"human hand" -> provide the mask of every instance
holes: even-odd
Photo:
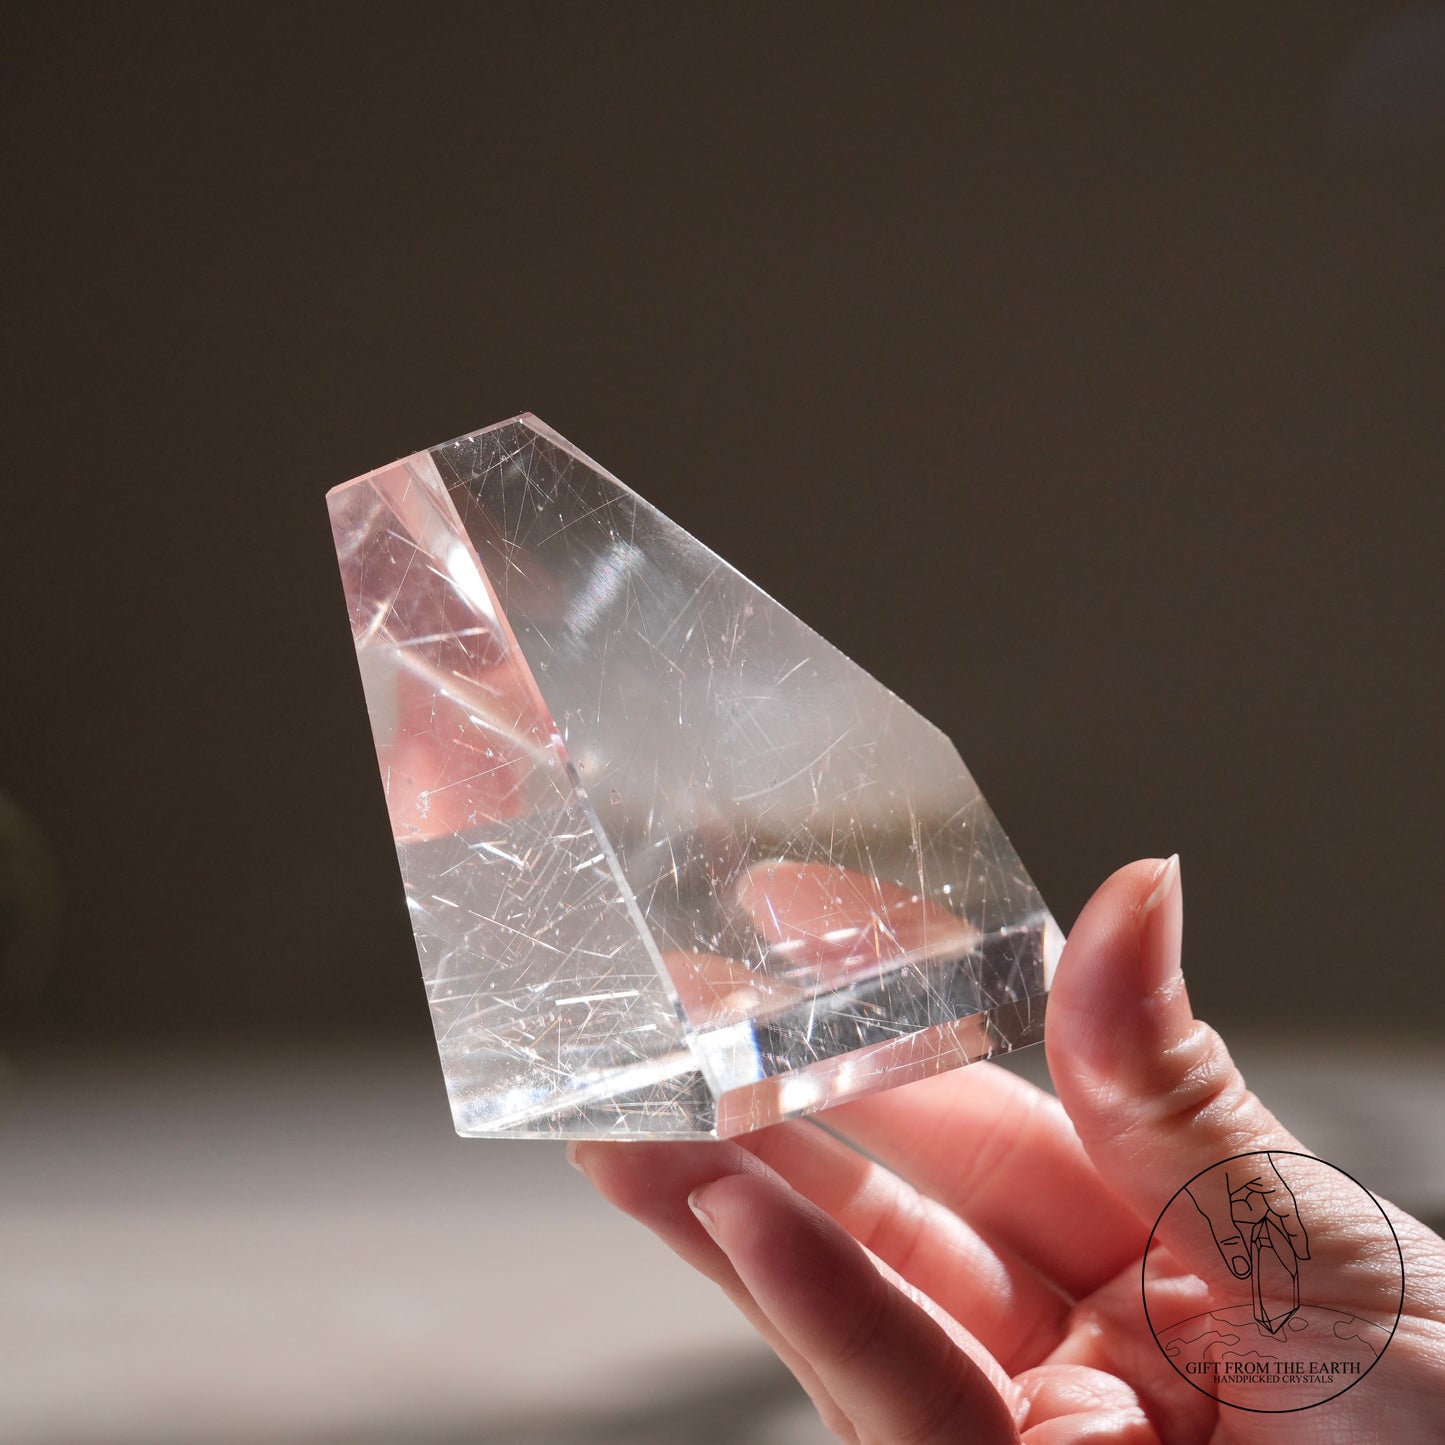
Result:
[[[1248,1235],[1262,1223],[1274,1232],[1277,1249],[1287,1251],[1291,1260],[1309,1259],[1307,1232],[1299,1218],[1296,1199],[1271,1156],[1264,1154],[1224,1161],[1191,1180],[1186,1188],[1196,1208],[1207,1221],[1223,1262],[1237,1278],[1247,1278],[1251,1269]]]
[[[1279,1418],[1221,1406],[1177,1374],[1151,1336],[1140,1295],[1140,1267],[1151,1223],[1184,1180],[1201,1189],[1214,1237],[1168,1239],[1172,1282],[1195,1299],[1238,1253],[1234,1217],[1195,1175],[1235,1156],[1301,1148],[1246,1087],[1217,1034],[1193,1018],[1180,969],[1182,900],[1176,863],[1138,862],[1111,876],[1082,912],[1063,954],[1049,1003],[1047,1049],[1058,1100],[987,1063],[835,1107],[816,1121],[792,1121],[728,1143],[580,1143],[570,1155],[606,1198],[650,1227],[682,1257],[722,1287],[797,1376],[838,1438],[864,1445],[962,1441],[1038,1445],[1108,1440],[1123,1445],[1197,1445],[1282,1439]],[[1406,1263],[1407,1296],[1394,1340],[1365,1380],[1320,1408],[1287,1416],[1290,1441],[1433,1442],[1445,1402],[1445,1241],[1386,1205]],[[1247,1180],[1215,1179],[1243,1210],[1269,1209],[1300,1259],[1330,1247],[1365,1319],[1399,1303],[1398,1257],[1384,1258],[1342,1229],[1332,1244],[1309,1238],[1261,1169]]]

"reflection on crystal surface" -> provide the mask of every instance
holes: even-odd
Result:
[[[726,1136],[1038,1040],[1058,930],[949,740],[901,701],[715,555],[534,418],[527,415],[432,449],[332,490],[328,500],[381,772],[457,1128],[463,1135]]]

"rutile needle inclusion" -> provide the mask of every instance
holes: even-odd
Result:
[[[331,490],[328,503],[381,775],[456,1128],[467,1137],[726,1137],[1038,1041],[1060,932],[949,739],[788,611],[536,418],[527,414],[414,455]]]

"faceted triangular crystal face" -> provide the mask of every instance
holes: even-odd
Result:
[[[387,802],[458,1132],[478,1136],[728,1136],[1038,1040],[1059,933],[949,739],[758,588],[535,418],[526,415],[416,455],[332,490],[329,505]]]

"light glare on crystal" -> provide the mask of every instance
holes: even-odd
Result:
[[[727,1136],[1037,1040],[1058,930],[949,740],[785,609],[535,418],[524,416],[424,452],[334,489],[328,499],[371,724],[457,1130],[467,1136]]]

